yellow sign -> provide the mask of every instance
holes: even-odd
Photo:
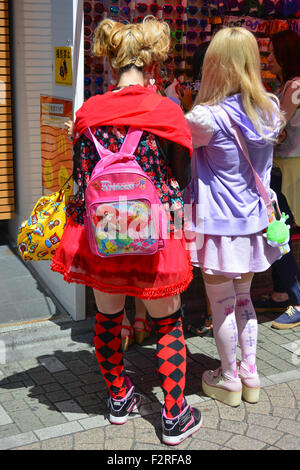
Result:
[[[54,47],[55,59],[55,84],[60,85],[72,86],[72,58],[71,47]]]
[[[62,187],[72,173],[73,165],[73,159],[72,142],[69,138],[64,123],[69,120],[73,120],[72,104],[72,100],[41,95],[40,100],[40,117],[41,139],[42,175],[42,182],[45,194],[52,193]]]

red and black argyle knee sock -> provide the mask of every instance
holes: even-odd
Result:
[[[152,319],[155,326],[155,330],[157,335],[157,371],[159,375],[164,393],[165,405],[165,412],[167,417],[173,418],[181,413],[184,397],[186,366],[186,349],[181,317],[181,309],[180,309],[170,316],[158,319]]]
[[[127,391],[124,379],[124,372],[123,357],[121,333],[124,310],[112,315],[108,314],[104,314],[100,312],[96,314],[95,333],[94,342],[96,351],[96,355],[100,368],[109,390],[111,396],[116,399],[120,399],[126,396]]]

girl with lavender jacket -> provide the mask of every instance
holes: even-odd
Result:
[[[215,370],[205,371],[202,377],[202,387],[205,394],[232,406],[239,405],[242,397],[249,402],[257,402],[259,398],[260,382],[256,366],[257,320],[250,295],[251,284],[254,273],[267,270],[274,261],[280,257],[279,249],[267,244],[263,231],[268,225],[267,209],[257,189],[251,167],[239,148],[235,139],[220,111],[220,104],[243,134],[253,166],[266,188],[270,189],[270,178],[273,156],[273,146],[283,122],[277,98],[266,92],[261,80],[259,51],[255,37],[247,29],[234,27],[221,29],[214,37],[207,50],[203,65],[201,86],[192,109],[186,116],[192,135],[194,151],[192,162],[192,180],[186,193],[185,204],[192,204],[193,212],[189,247],[193,265],[201,268],[212,312],[214,335],[222,366]],[[241,350],[241,362],[237,364],[236,350],[239,342]]]

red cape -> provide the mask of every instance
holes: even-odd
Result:
[[[107,125],[119,126],[126,125],[132,126],[152,133],[158,136],[182,145],[189,149],[191,156],[193,151],[190,131],[181,108],[169,98],[161,96],[151,89],[146,88],[139,85],[134,85],[123,89],[118,92],[113,92],[109,91],[102,95],[96,95],[87,100],[76,113],[76,118],[74,132],[74,144],[88,127]]]

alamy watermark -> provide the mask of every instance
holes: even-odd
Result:
[[[300,81],[298,80],[296,80],[292,82],[291,86],[293,89],[297,89],[292,93],[291,99],[293,104],[298,105],[300,104]]]
[[[188,250],[193,249],[199,250],[203,247],[204,233],[204,204],[185,204],[184,207],[174,210],[166,210],[163,204],[150,204],[145,200],[132,200],[120,196],[117,202],[101,204],[94,206],[94,210],[90,216],[96,239],[107,240],[126,240],[130,239],[134,240],[161,239],[167,240],[171,238],[178,239],[184,239]]]

